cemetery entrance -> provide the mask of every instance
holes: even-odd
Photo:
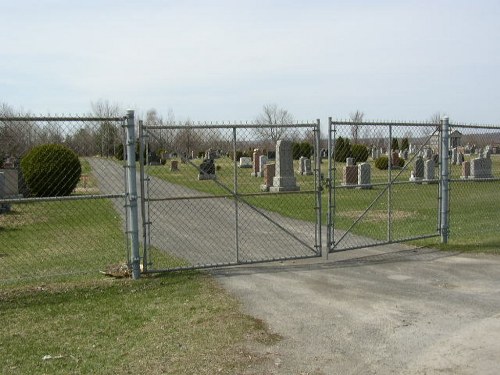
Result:
[[[138,153],[141,171],[141,211],[143,227],[142,266],[147,273],[181,269],[201,268],[321,256],[321,200],[319,150],[319,120],[315,123],[273,126],[267,125],[205,124],[186,123],[181,125],[139,124],[140,149]]]
[[[441,198],[443,194],[443,186],[440,178],[442,161],[440,153],[441,145],[440,125],[428,123],[397,124],[397,123],[334,121],[330,117],[328,129],[328,147],[329,151],[328,188],[327,239],[328,252],[342,251],[420,239],[435,237],[447,232],[448,227],[446,222],[442,222],[441,210],[447,211],[447,206]],[[446,149],[445,161],[445,165],[449,162]]]

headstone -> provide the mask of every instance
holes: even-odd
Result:
[[[460,152],[459,151],[457,159],[457,163],[458,165],[462,165],[465,159],[464,158],[464,154]]]
[[[205,159],[209,159],[213,160],[217,158],[217,153],[216,151],[209,148],[205,153]]]
[[[435,181],[435,164],[433,159],[429,159],[424,162],[424,173],[423,180],[427,182]]]
[[[346,158],[346,166],[352,166],[356,165],[354,163],[354,158],[348,157],[350,158]]]
[[[18,170],[14,169],[0,169],[0,172],[3,173],[4,178],[3,191],[3,197],[17,197],[19,194],[19,174]]]
[[[428,147],[427,146],[424,150],[424,158],[427,159],[431,159],[432,157],[432,149]]]
[[[368,189],[372,188],[371,181],[371,167],[369,163],[363,162],[365,163],[360,163],[358,166],[358,188],[364,189]]]
[[[262,154],[260,150],[261,149],[256,148],[253,152],[252,165],[252,171],[251,176],[255,177],[259,177],[260,169],[260,157]]]
[[[418,181],[424,178],[424,161],[421,157],[417,157],[415,161],[414,176],[415,180]]]
[[[437,154],[433,154],[432,157],[433,162],[434,160],[435,165],[438,165],[439,163],[439,156],[441,155]]]
[[[298,172],[301,175],[311,175],[313,174],[311,166],[311,161],[309,158],[301,156],[299,159]]]
[[[461,178],[464,179],[468,179],[470,176],[470,164],[472,164],[468,161],[464,161],[462,164],[462,173]]]
[[[268,160],[266,155],[260,155],[259,158],[259,171],[257,175],[259,177],[263,177],[264,175],[264,167],[266,164]]]
[[[308,158],[303,158],[300,163],[301,163],[301,175],[311,175],[313,174],[311,166],[311,160]]]
[[[399,153],[397,151],[393,151],[391,157],[391,161],[392,167],[393,169],[399,167]]]
[[[195,159],[195,152],[193,151],[191,151],[191,159]]]
[[[264,181],[260,188],[261,191],[269,191],[270,188],[273,184],[273,179],[275,175],[275,163],[268,163],[270,164],[265,164],[263,169],[264,173]]]
[[[457,148],[453,148],[452,151],[451,161],[453,165],[456,165],[458,162],[458,150]]]
[[[492,171],[492,160],[489,158],[477,158],[472,160],[471,159],[470,168],[470,179],[474,179],[493,178]]]
[[[3,172],[0,172],[0,199],[3,199],[5,196],[4,192],[5,188],[5,176]],[[10,205],[3,203],[1,204],[0,205],[0,214],[2,214],[10,211]]]
[[[371,151],[371,156],[373,160],[374,160],[378,159],[379,155],[378,149],[374,147],[373,147]]]
[[[357,185],[358,179],[358,167],[355,165],[347,165],[343,167],[343,174],[342,185],[344,186],[348,186]]]
[[[292,143],[288,140],[278,140],[276,146],[276,159],[275,176],[273,179],[273,186],[270,187],[270,191],[274,192],[285,191],[296,191],[300,190],[300,187],[296,185],[296,180],[293,169],[293,162]]]
[[[198,176],[198,180],[212,180],[216,178],[215,171],[215,165],[213,159],[204,159],[200,166],[200,172]]]
[[[170,171],[173,172],[179,171],[178,166],[178,161],[176,160],[172,160],[171,162]]]
[[[408,160],[409,156],[409,152],[408,150],[404,150],[403,153],[403,158],[404,160]]]
[[[239,165],[239,168],[251,168],[252,166],[252,159],[249,157],[240,157]]]

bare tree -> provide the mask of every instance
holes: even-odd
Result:
[[[355,144],[359,143],[358,142],[359,136],[360,123],[363,121],[364,113],[358,110],[357,110],[349,115],[352,123],[350,130],[351,130],[352,143]]]
[[[100,149],[101,156],[105,156],[107,157],[115,155],[117,145],[121,143],[123,137],[120,136],[120,129],[116,124],[110,121],[102,120],[96,134],[96,141]],[[92,115],[101,118],[107,118],[118,117],[123,113],[118,104],[113,104],[106,100],[101,99],[96,102],[91,102]]]
[[[271,125],[268,127],[258,128],[257,132],[262,139],[266,140],[270,140],[274,143],[285,135],[288,129],[279,126],[292,124],[294,120],[293,115],[285,109],[280,108],[275,104],[267,104],[263,106],[263,111],[255,120],[256,124],[261,125]]]

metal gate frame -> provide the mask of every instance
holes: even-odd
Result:
[[[393,243],[399,243],[441,236],[441,242],[446,244],[448,236],[449,192],[448,186],[449,182],[448,169],[449,165],[449,146],[448,142],[449,122],[447,117],[442,118],[440,125],[425,123],[368,122],[335,121],[329,116],[328,125],[328,176],[327,180],[328,192],[327,227],[327,245],[328,253],[385,245]],[[391,156],[392,127],[398,125],[405,125],[415,127],[426,127],[433,126],[437,128],[426,140],[408,162],[404,168],[400,170],[393,176],[392,172],[391,157],[389,157],[388,174],[388,180],[381,191],[377,196],[356,219],[348,229],[337,240],[335,232],[335,222],[337,197],[336,190],[343,187],[337,185],[336,177],[335,145],[337,137],[337,126],[343,126],[354,125],[365,126],[388,126],[388,149],[387,154]],[[397,179],[410,163],[414,160],[416,156],[436,133],[439,135],[439,148],[440,152],[439,159],[439,170],[438,207],[436,221],[436,233],[420,234],[406,238],[396,239],[392,238],[392,206],[392,189]],[[371,243],[347,246],[339,249],[339,246],[347,235],[351,233],[356,226],[371,209],[380,197],[387,192],[388,197],[387,210],[387,234],[385,240],[375,240]],[[409,184],[413,182],[398,182],[398,184]]]
[[[259,263],[285,260],[309,258],[322,256],[322,229],[321,225],[322,209],[322,180],[319,144],[320,144],[320,119],[313,123],[307,123],[284,125],[272,125],[273,128],[308,128],[314,131],[314,191],[274,193],[238,193],[237,162],[234,156],[234,188],[232,189],[217,180],[212,181],[228,193],[221,198],[234,199],[234,213],[235,223],[234,227],[235,241],[234,247],[235,255],[235,260],[231,262],[199,264],[158,269],[152,264],[149,253],[151,246],[151,225],[153,224],[151,214],[151,206],[155,201],[168,200],[219,198],[214,196],[198,197],[180,197],[150,198],[150,178],[147,173],[148,157],[148,137],[154,137],[154,131],[163,129],[168,130],[176,130],[187,128],[181,125],[157,126],[147,126],[139,120],[139,156],[141,200],[140,204],[141,210],[142,234],[142,272],[150,273],[191,269],[197,269],[230,266],[242,264]],[[238,219],[239,205],[243,205],[249,208],[258,215],[277,227],[288,236],[311,250],[310,255],[277,257],[272,255],[265,259],[251,260],[243,260],[239,258],[239,232]],[[274,194],[307,194],[314,194],[316,215],[314,239],[315,244],[308,244],[297,235],[288,230],[275,221],[262,209],[251,204],[246,197]],[[236,135],[238,130],[262,128],[269,128],[271,125],[214,124],[199,124],[188,127],[193,130],[221,129],[232,130],[233,137],[232,141],[233,147],[232,153],[236,156]],[[186,163],[200,171],[200,167],[187,158]]]

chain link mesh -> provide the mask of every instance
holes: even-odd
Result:
[[[124,210],[123,165],[123,141],[122,118],[32,118],[0,118],[0,211],[0,261],[2,266],[0,281],[99,272],[114,264],[126,262],[126,239],[124,235]],[[118,182],[114,183],[110,176],[114,173]]]
[[[319,252],[315,246],[316,216],[316,176],[314,164],[314,151],[316,147],[316,124],[276,127],[207,125],[197,126],[174,126],[162,128],[149,127],[145,130],[147,147],[146,160],[147,210],[150,224],[146,231],[149,235],[150,243],[147,256],[149,270],[157,270],[179,267],[197,267],[318,256]],[[286,140],[290,147],[289,159],[293,166],[291,189],[275,193],[265,182],[264,171],[276,166],[276,143],[278,138]],[[299,166],[300,157],[308,159],[311,164],[308,170],[301,173]]]

